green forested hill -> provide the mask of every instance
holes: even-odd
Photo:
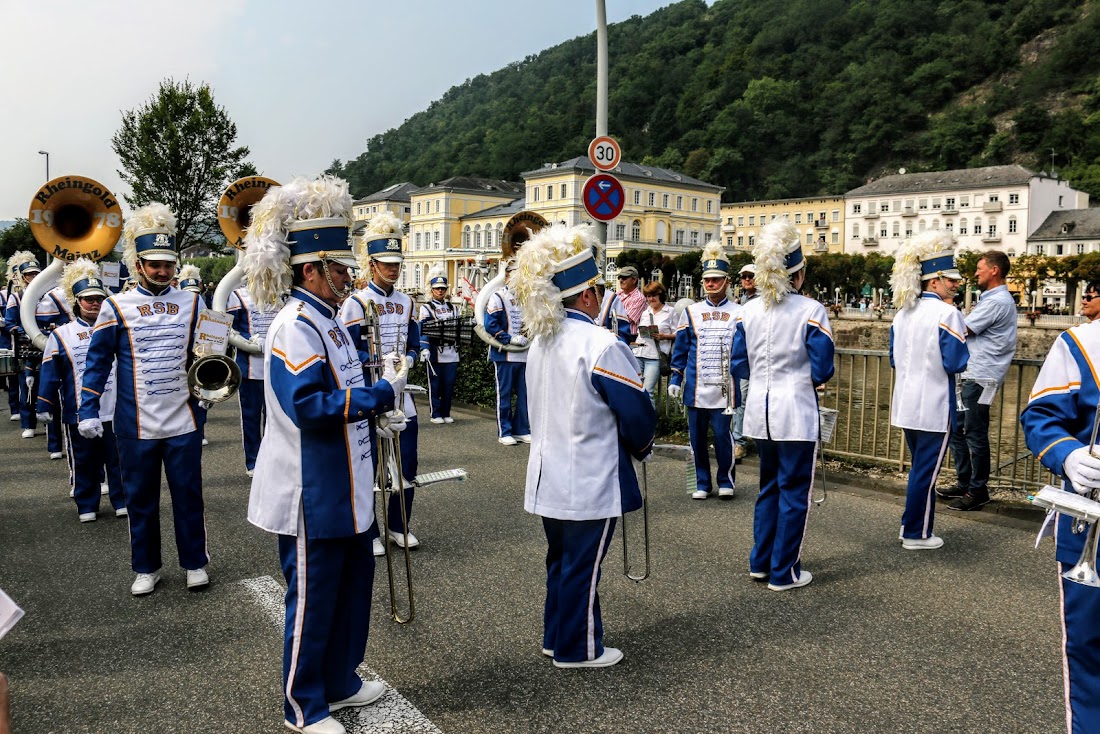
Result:
[[[1100,195],[1100,0],[717,0],[710,8],[701,0],[684,0],[645,17],[637,17],[609,27],[610,74],[609,131],[621,141],[626,159],[672,168],[726,187],[726,201],[837,194],[901,166],[917,171],[1018,162],[1038,170],[1050,170],[1052,148],[1055,169],[1078,187]],[[517,180],[520,172],[583,154],[595,129],[595,34],[558,45],[491,74],[466,81],[397,128],[370,138],[367,152],[332,169],[349,178],[358,197],[406,179],[422,185],[458,174]]]

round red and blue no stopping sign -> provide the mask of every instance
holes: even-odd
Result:
[[[599,221],[610,221],[616,218],[622,211],[625,204],[625,191],[621,183],[612,175],[601,173],[594,175],[587,179],[583,186],[582,193],[584,206],[588,214],[593,218]]]

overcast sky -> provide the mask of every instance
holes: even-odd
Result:
[[[282,182],[297,174],[316,175],[335,158],[346,160],[361,153],[370,137],[400,124],[454,85],[595,29],[595,0],[408,0],[384,3],[373,0],[235,0],[164,2],[157,0],[0,0],[0,101],[0,220],[26,217],[32,196],[46,178],[44,149],[50,153],[50,177],[74,173],[97,179],[120,196],[124,193],[109,140],[120,125],[121,113],[147,102],[165,77],[210,83],[217,101],[238,125],[238,141],[251,148],[251,159],[264,174]],[[654,11],[671,0],[606,0],[609,23]]]

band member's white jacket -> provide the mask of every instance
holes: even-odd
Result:
[[[824,307],[817,301],[792,292],[768,309],[763,298],[752,299],[743,308],[738,317],[731,362],[731,372],[741,379],[750,379],[752,386],[746,402],[743,433],[751,438],[778,441],[816,441],[819,436],[819,412],[815,387],[828,381],[834,373],[834,345],[830,324]]]
[[[739,383],[730,378],[729,361],[736,321],[743,307],[725,298],[716,306],[706,299],[689,306],[682,314],[672,349],[670,384],[681,386],[684,406],[710,409],[725,408],[728,401],[721,387],[724,381],[735,396],[735,405],[739,400]]]
[[[72,424],[77,422],[88,349],[91,343],[92,325],[80,317],[55,329],[49,336],[43,352],[39,382],[38,411],[56,414],[59,409],[56,401],[60,398],[63,423]],[[104,422],[113,420],[115,400],[115,375],[113,369],[100,398],[99,418]]]
[[[365,309],[369,303],[374,303],[379,319],[383,354],[399,352],[416,360],[419,351],[420,339],[418,324],[415,319],[411,297],[395,288],[387,295],[371,281],[366,287],[358,291],[344,301],[340,315],[355,343],[362,352],[366,337],[361,331],[364,324]],[[417,416],[411,393],[405,393],[401,410],[410,418]]]
[[[194,431],[205,421],[205,411],[201,411],[188,389],[187,376],[201,300],[197,294],[170,287],[157,296],[140,286],[132,290],[109,297],[103,304],[95,326],[87,355],[79,415],[80,419],[103,418],[101,400],[112,371],[116,370],[116,402],[114,414],[114,432],[121,438],[156,439],[170,438]]]
[[[298,535],[299,506],[304,515],[304,527],[312,539],[346,537],[366,532],[374,521],[373,466],[370,418],[393,408],[393,392],[387,386],[367,391],[360,356],[336,310],[309,292],[296,287],[270,327],[264,356],[266,380],[264,387],[267,417],[252,484],[248,512],[248,521],[265,530],[283,535]]]
[[[890,332],[890,361],[896,372],[890,424],[905,429],[943,433],[951,430],[956,405],[955,376],[965,369],[969,356],[966,344],[966,327],[962,314],[952,305],[946,303],[933,293],[925,292],[913,307],[901,310],[895,315]]]
[[[234,317],[233,326],[246,340],[258,336],[265,341],[270,325],[278,312],[279,308],[262,309],[255,306],[248,288],[238,288],[231,293],[227,302],[227,313]],[[251,354],[239,349],[236,356],[236,361],[242,372],[242,379],[264,380],[264,354]]]
[[[639,486],[631,458],[641,458],[651,453],[656,421],[654,408],[638,377],[636,363],[627,345],[579,311],[568,309],[560,332],[547,344],[540,336],[532,344],[526,369],[528,403],[532,440],[526,480],[525,511],[560,520],[589,520],[615,517],[642,507]]]

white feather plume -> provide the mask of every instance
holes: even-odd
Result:
[[[434,278],[447,276],[445,263],[441,262],[435,262],[429,269],[427,275],[427,281],[430,283]]]
[[[954,246],[954,238],[947,232],[937,229],[923,231],[902,243],[895,253],[895,263],[892,271],[890,284],[895,308],[904,309],[913,307],[918,301],[922,293],[921,258],[936,252],[952,250]]]
[[[87,258],[79,258],[67,264],[62,272],[59,283],[67,303],[72,309],[77,301],[73,291],[73,286],[79,281],[90,278],[102,279],[101,271],[97,263]]]
[[[199,267],[192,264],[188,264],[183,266],[180,270],[178,276],[179,280],[181,281],[193,279],[201,281],[201,271]]]
[[[33,253],[28,251],[17,251],[8,259],[8,271],[7,273],[8,281],[14,285],[16,290],[22,291],[23,286],[22,279],[17,276],[16,271],[21,266],[32,262],[37,263],[37,259]]]
[[[552,282],[555,265],[584,251],[591,251],[600,244],[592,225],[568,226],[557,224],[542,229],[523,244],[516,257],[516,268],[513,272],[509,286],[519,302],[525,326],[532,338],[539,337],[549,341],[557,334],[565,315],[560,291]]]
[[[163,227],[167,229],[169,235],[176,236],[176,217],[167,205],[157,202],[153,202],[139,208],[128,217],[124,224],[122,237],[124,246],[123,253],[123,260],[130,273],[137,275],[137,266],[136,238],[139,233],[152,228]]]
[[[800,236],[787,217],[775,219],[767,224],[756,239],[752,251],[755,269],[755,284],[766,309],[780,302],[793,289],[786,265],[786,256],[792,251],[794,246],[800,246]]]
[[[701,259],[704,261],[719,259],[727,259],[720,240],[714,239],[710,239],[704,246]]]

